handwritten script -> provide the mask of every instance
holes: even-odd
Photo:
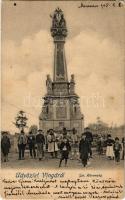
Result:
[[[117,181],[112,178],[107,178],[100,176],[89,176],[85,175],[81,176],[81,175],[76,178],[68,179],[64,176],[63,178],[54,178],[52,179],[48,178],[44,178],[37,176],[30,179],[26,178],[4,178],[2,179],[3,195],[4,198],[16,199],[17,198],[34,198],[39,199],[37,198],[45,199],[43,198],[50,199],[102,199],[120,199],[123,194],[123,185],[117,183]]]

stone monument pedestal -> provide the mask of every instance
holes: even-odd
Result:
[[[47,75],[46,85],[47,89],[47,93],[44,98],[44,104],[43,104],[41,113],[39,117],[39,125],[42,130],[46,133],[48,129],[61,130],[65,127],[66,129],[71,130],[74,128],[77,130],[78,134],[81,134],[84,127],[83,126],[83,115],[82,115],[79,103],[79,98],[77,94],[75,92],[75,84],[74,75],[71,75],[71,79],[68,82],[67,68],[64,48],[65,40],[67,33],[66,20],[65,22],[64,16],[62,10],[58,8],[59,9],[56,9],[53,15],[52,20],[51,34],[54,40],[55,49],[54,52],[54,60],[53,81],[49,75]]]

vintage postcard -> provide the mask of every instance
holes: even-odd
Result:
[[[125,0],[117,1],[113,0],[101,1],[90,1],[86,0],[82,1],[20,1],[6,0],[1,3],[1,75],[1,199],[45,199],[60,200],[65,199],[112,200],[116,199],[120,200],[125,198],[124,184],[124,165],[125,137],[124,133],[125,129],[124,116],[124,76],[125,54]]]

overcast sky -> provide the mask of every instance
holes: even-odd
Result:
[[[2,128],[12,131],[16,130],[12,123],[18,111],[22,109],[26,112],[29,119],[27,125],[38,124],[38,117],[41,111],[42,104],[41,99],[46,93],[45,82],[46,78],[46,74],[50,74],[52,78],[53,62],[53,56],[54,48],[53,41],[50,34],[51,20],[50,15],[58,6],[63,10],[67,24],[68,30],[68,35],[65,47],[69,79],[70,81],[70,74],[75,74],[76,88],[76,92],[80,97],[80,103],[82,111],[85,117],[85,125],[95,121],[99,115],[103,121],[120,125],[124,123],[124,98],[123,94],[124,90],[124,74],[125,34],[125,11],[121,8],[106,9],[96,8],[78,8],[81,2],[57,2],[23,1],[21,2],[17,1],[17,5],[15,6],[13,1],[7,2],[2,2]]]

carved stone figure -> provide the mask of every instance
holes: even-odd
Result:
[[[51,15],[52,21],[52,25],[51,32],[53,37],[58,36],[62,36],[66,37],[67,35],[66,21],[65,21],[63,12],[62,11],[60,8],[57,8],[54,13],[52,17]]]
[[[50,75],[47,75],[46,85],[47,87],[47,93],[50,94],[52,93],[52,81],[50,77]]]
[[[74,94],[75,92],[75,87],[74,74],[71,75],[70,86],[70,94]]]
[[[79,106],[79,103],[77,98],[72,98],[70,101],[72,105],[78,104]]]
[[[65,27],[66,24],[62,10],[59,8],[57,8],[54,13],[53,17],[51,18],[53,18],[53,22],[52,23],[54,28]]]
[[[44,98],[44,105],[49,105],[50,103],[50,99],[48,98]]]
[[[61,28],[65,28],[66,26],[66,22],[64,18],[64,15],[62,13],[61,18],[59,24],[59,25]]]
[[[42,108],[41,114],[40,112],[39,119],[41,120],[46,119],[46,107],[44,105]]]
[[[74,74],[72,74],[71,77],[71,81],[69,81],[75,83],[74,78]]]

